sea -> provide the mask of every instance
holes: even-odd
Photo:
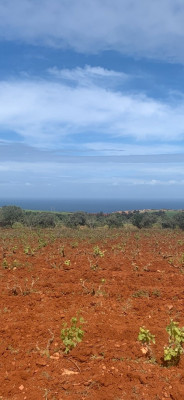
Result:
[[[136,210],[151,209],[161,210],[159,209],[179,210],[184,209],[184,199],[158,199],[154,200],[150,199],[70,199],[12,199],[0,199],[0,207],[6,205],[15,205],[20,207],[23,209],[50,211],[73,212],[82,211],[90,213],[100,213],[98,212],[109,213],[119,211]]]

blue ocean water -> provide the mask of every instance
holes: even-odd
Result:
[[[38,210],[49,211],[64,211],[68,212],[77,211],[82,211],[92,213],[102,212],[107,213],[118,211],[132,210],[153,209],[184,209],[184,200],[180,199],[172,200],[174,199],[160,199],[156,200],[146,199],[129,199],[131,200],[123,199],[0,199],[0,206],[7,205],[14,205],[19,206],[24,209]]]

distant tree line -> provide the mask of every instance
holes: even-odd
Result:
[[[131,224],[140,229],[145,228],[150,228],[156,226],[163,228],[169,228],[173,229],[177,227],[184,230],[184,211],[172,212],[170,213],[166,211],[149,211],[141,212],[136,210],[128,212],[117,212],[106,214],[102,212],[94,214],[82,212],[63,213],[61,212],[52,212],[36,211],[24,210],[16,206],[4,206],[0,208],[0,226],[5,227],[23,226],[47,228],[48,227],[54,227],[58,225],[63,225],[72,228],[76,228],[80,226],[86,226],[92,228],[106,226],[110,228],[120,228],[124,226],[124,224]]]

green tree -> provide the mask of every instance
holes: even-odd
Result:
[[[20,207],[16,206],[3,206],[0,211],[0,222],[2,226],[11,226],[16,222],[23,222],[24,217],[25,213],[24,212]]]
[[[143,217],[143,214],[138,212],[134,212],[136,213],[133,213],[133,217],[131,219],[132,224],[140,229],[142,228],[142,225],[141,225]]]
[[[177,224],[179,228],[183,230],[184,230],[184,212],[180,212],[178,213],[174,216],[172,218],[173,222],[175,222],[176,226]]]
[[[54,227],[56,224],[56,219],[54,214],[47,212],[35,212],[37,213],[32,212],[28,214],[26,220],[26,224],[29,226],[38,226],[43,228],[50,227]]]
[[[70,214],[66,222],[66,224],[67,226],[72,228],[73,227],[77,227],[78,225],[82,226],[86,225],[86,213],[82,212],[75,212],[71,214]]]
[[[106,222],[109,227],[122,227],[123,225],[123,219],[121,214],[117,213],[113,213],[111,214],[107,217]]]

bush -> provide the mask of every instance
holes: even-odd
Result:
[[[84,226],[86,223],[86,214],[82,212],[78,212],[70,214],[68,218],[65,223],[66,225],[67,226],[73,228],[79,226]]]
[[[0,211],[0,220],[1,226],[11,226],[16,222],[22,222],[24,218],[24,212],[20,207],[14,206],[3,206]]]
[[[54,214],[46,212],[38,212],[36,213],[33,212],[29,213],[30,214],[26,216],[26,225],[35,227],[38,226],[43,228],[50,227],[55,227],[56,223],[56,219]]]
[[[84,331],[82,329],[81,324],[85,323],[84,322],[84,320],[81,316],[79,319],[79,321],[78,322],[78,317],[72,317],[71,321],[71,325],[69,328],[66,323],[63,325],[63,329],[61,331],[61,338],[65,347],[65,351],[63,351],[67,354],[74,348],[82,341],[84,335]]]

